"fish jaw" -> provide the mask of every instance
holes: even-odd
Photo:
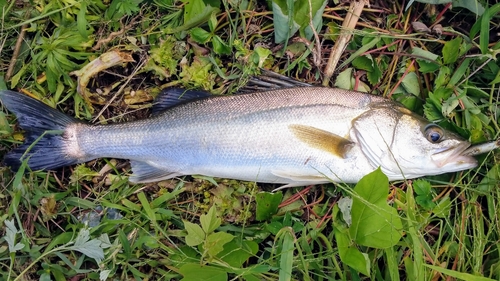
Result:
[[[446,150],[438,151],[431,156],[431,158],[434,163],[441,171],[448,172],[452,172],[469,169],[473,168],[477,166],[477,160],[473,157],[465,153],[471,145],[467,142],[462,142],[456,146]]]

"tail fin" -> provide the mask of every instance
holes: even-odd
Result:
[[[29,97],[23,94],[11,91],[0,91],[0,99],[5,107],[17,116],[20,127],[26,131],[25,136],[25,142],[5,156],[4,161],[5,165],[10,167],[14,170],[18,170],[23,160],[28,158],[28,165],[31,170],[48,170],[78,163],[78,159],[69,156],[65,151],[65,141],[64,132],[66,127],[71,124],[80,122],[54,109],[39,101]]]

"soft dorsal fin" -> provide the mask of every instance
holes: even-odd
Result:
[[[208,97],[212,94],[207,92],[198,90],[187,90],[185,89],[172,87],[164,89],[156,98],[153,105],[152,110],[152,114],[156,115],[164,111],[169,108],[176,106],[183,103]]]
[[[324,130],[319,129],[314,127],[303,125],[294,124],[289,126],[289,128],[292,132],[298,139],[312,147],[329,152],[341,158],[347,158],[350,150],[354,145],[354,143],[342,137]]]

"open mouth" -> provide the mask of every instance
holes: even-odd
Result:
[[[458,165],[462,167],[464,166],[471,167],[475,167],[477,164],[477,160],[471,156],[472,154],[466,153],[469,151],[470,143],[465,142],[457,145],[457,146],[440,151],[436,153],[431,156],[432,159],[437,165],[440,168],[446,165]]]

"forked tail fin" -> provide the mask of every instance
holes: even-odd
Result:
[[[71,124],[80,122],[58,111],[35,99],[29,97],[23,94],[11,91],[0,91],[0,99],[3,105],[10,111],[16,115],[20,127],[25,130],[25,142],[7,154],[4,159],[4,164],[11,167],[14,170],[18,170],[23,160],[28,158],[28,166],[33,170],[39,170],[52,169],[73,164],[80,162],[77,158],[69,156],[66,151],[67,144],[67,140],[65,136],[65,129]]]

